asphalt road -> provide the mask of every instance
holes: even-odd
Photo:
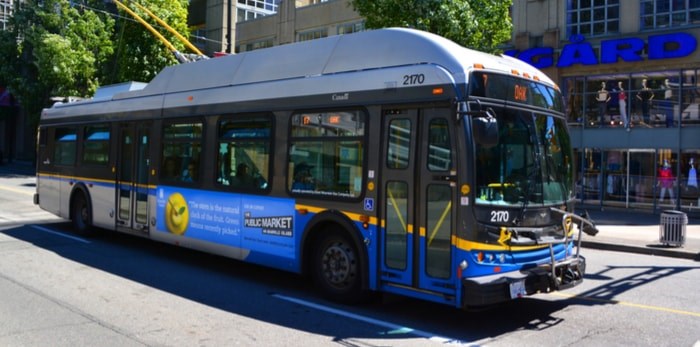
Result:
[[[583,284],[568,291],[530,297],[485,311],[465,312],[428,302],[386,295],[361,306],[342,306],[322,300],[308,281],[295,275],[115,233],[104,233],[88,240],[71,233],[70,225],[42,212],[31,204],[32,179],[0,177],[0,346],[73,346],[77,345],[124,346],[330,346],[423,346],[430,345],[549,346],[565,345],[584,346],[700,346],[700,263],[689,260],[585,249],[581,252],[588,258],[588,273]]]

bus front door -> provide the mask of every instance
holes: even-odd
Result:
[[[454,120],[448,108],[428,108],[424,109],[390,110],[384,111],[383,122],[384,131],[382,188],[383,196],[381,240],[381,280],[384,285],[407,287],[450,295],[455,293],[455,275],[452,266],[451,244],[455,218],[454,207],[456,174],[454,156]]]
[[[117,218],[117,227],[148,232],[148,209],[149,173],[149,147],[151,123],[140,123],[138,124],[120,124],[119,130],[118,165],[116,170],[118,191],[116,204],[118,209]]]

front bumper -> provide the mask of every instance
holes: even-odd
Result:
[[[547,263],[531,268],[510,274],[500,274],[462,279],[462,302],[464,308],[488,306],[512,300],[519,297],[540,293],[546,293],[558,290],[564,290],[575,286],[581,283],[585,274],[586,261],[584,257],[576,256],[554,263]]]
[[[549,262],[522,268],[520,271],[510,273],[468,278],[462,279],[462,306],[466,308],[492,305],[528,295],[568,289],[581,283],[585,274],[586,262],[585,258],[580,255],[582,232],[594,236],[598,231],[593,222],[585,214],[581,216],[551,207],[552,211],[561,215],[563,235],[559,237],[540,237],[535,239],[536,244],[548,244],[550,256]],[[554,251],[554,244],[567,244],[576,241],[576,252],[570,256],[567,245],[564,259],[557,260]],[[569,238],[569,227],[572,221],[578,224],[578,236],[576,240]]]

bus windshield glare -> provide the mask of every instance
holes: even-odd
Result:
[[[474,73],[474,79],[480,81],[488,81],[487,86],[492,88],[472,89],[472,96],[477,96],[485,107],[490,107],[498,121],[499,142],[494,146],[484,146],[477,143],[475,168],[477,189],[476,201],[477,205],[490,205],[518,207],[538,205],[543,206],[559,205],[573,198],[573,182],[572,149],[565,121],[562,117],[561,95],[553,88],[537,83],[508,76],[479,73]],[[497,86],[489,85],[496,81]]]

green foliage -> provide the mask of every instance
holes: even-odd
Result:
[[[112,17],[116,14],[113,5],[100,0],[84,0],[78,2],[67,0],[28,0],[16,1],[12,16],[9,20],[7,30],[0,31],[0,58],[3,63],[0,67],[0,85],[7,86],[19,102],[23,110],[29,115],[32,126],[37,125],[41,109],[51,106],[51,98],[68,96],[91,97],[100,85],[129,81],[149,81],[166,66],[177,63],[172,54],[156,37],[128,14],[120,11],[122,18],[116,23]],[[145,6],[181,34],[187,33],[187,0],[161,0],[147,1],[141,0]],[[182,45],[145,13],[138,10],[133,4],[125,3],[153,26],[180,50]]]
[[[33,125],[37,123],[41,109],[50,105],[51,96],[91,96],[100,82],[99,66],[106,63],[113,53],[111,34],[113,30],[113,21],[109,16],[71,6],[68,0],[29,0],[22,2],[17,2],[7,30],[0,34],[0,59],[6,62],[0,69],[3,78],[0,82],[7,85],[30,117]],[[99,6],[103,3],[97,0],[94,6]]]
[[[365,24],[367,28],[372,29],[391,27],[407,27],[426,31],[443,36],[461,45],[478,50],[493,53],[500,53],[499,45],[509,40],[511,36],[512,25],[509,14],[509,10],[512,0],[352,0],[351,4],[366,20]]]
[[[141,81],[148,82],[165,67],[177,63],[173,53],[149,31],[141,24],[132,19],[133,17],[120,9],[120,14],[126,19],[120,19],[118,23],[115,38],[117,45],[117,62],[118,70],[116,74],[116,81]],[[187,23],[187,0],[152,0],[148,2],[141,0],[141,4],[174,29],[186,37],[189,30]],[[123,3],[145,20],[176,47],[178,51],[183,52],[184,45],[165,29],[160,27],[149,15],[128,2]]]

